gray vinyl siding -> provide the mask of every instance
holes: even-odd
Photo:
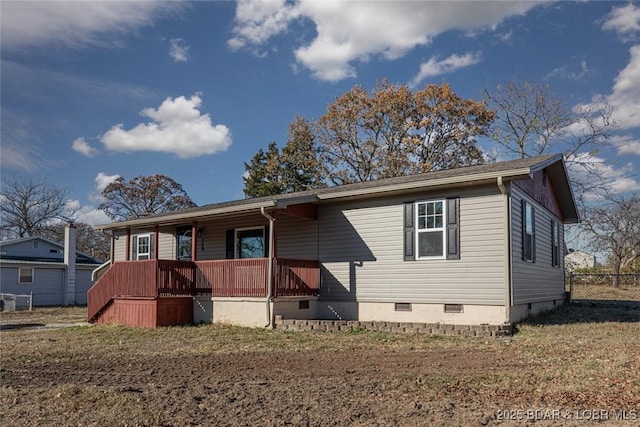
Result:
[[[113,257],[114,261],[124,261],[126,258],[126,233],[123,231],[114,231],[114,236],[118,238],[114,242],[114,249],[113,247],[114,252]]]
[[[498,191],[497,186],[488,186],[483,188],[469,189],[445,193],[434,192],[327,205],[321,205],[319,219],[319,259],[323,264],[321,297],[326,300],[350,300],[380,302],[405,302],[446,303],[503,305],[505,297],[505,199]],[[425,260],[403,261],[403,202],[435,200],[452,196],[460,196],[460,260]]]
[[[564,298],[564,259],[560,255],[560,267],[552,267],[551,250],[551,219],[555,220],[560,226],[560,251],[564,246],[564,228],[562,222],[548,210],[529,197],[518,187],[512,185],[512,235],[513,301],[514,305]],[[534,206],[535,226],[535,262],[527,262],[522,260],[522,202],[523,198]]]
[[[175,227],[164,227],[159,229],[158,254],[157,259],[166,259],[170,260],[176,258],[176,246]]]
[[[198,244],[197,253],[198,260],[226,259],[226,230],[239,228],[262,227],[267,226],[269,223],[267,219],[259,213],[254,214],[249,214],[225,217],[212,221],[199,223],[199,227],[203,227],[203,237]]]
[[[279,215],[276,224],[277,256],[283,258],[289,258],[315,260],[318,259],[318,221],[305,219],[286,215]]]

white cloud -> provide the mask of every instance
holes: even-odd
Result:
[[[227,43],[232,50],[237,50],[252,45],[260,45],[266,42],[270,38],[275,35],[285,31],[290,21],[298,17],[298,9],[294,5],[290,4],[285,0],[261,1],[247,0],[239,0],[237,4],[235,21],[236,25],[233,30],[234,36]]]
[[[610,13],[605,18],[602,28],[605,30],[613,31],[617,33],[623,41],[631,41],[636,39],[637,33],[640,33],[640,8],[631,3],[630,3],[625,6],[619,7],[614,7]]]
[[[1,3],[1,38],[2,48],[19,48],[46,45],[61,45],[75,47],[87,45],[105,45],[107,33],[120,34],[151,24],[153,20],[165,13],[178,10],[186,6],[180,2],[126,1],[122,2],[110,1],[7,1]]]
[[[122,124],[115,125],[101,137],[101,141],[108,150],[125,152],[146,151],[174,153],[181,158],[188,158],[211,154],[228,149],[232,142],[230,131],[226,126],[220,124],[213,126],[209,114],[202,114],[199,110],[202,101],[199,95],[194,95],[189,99],[184,97],[168,98],[156,109],[152,108],[145,108],[140,114],[153,120],[151,122],[139,124],[131,130],[124,130]]]
[[[596,95],[593,99],[591,103],[581,107],[596,109],[606,104],[610,105],[612,112],[612,118],[619,129],[628,129],[640,127],[640,45],[630,47],[630,59],[627,65],[618,75],[615,79],[611,94],[605,95]]]
[[[597,187],[597,183],[593,183],[593,177],[597,176],[601,177],[604,183],[615,193],[621,193],[629,191],[636,191],[640,190],[640,183],[632,177],[634,169],[631,163],[616,168],[610,164],[604,159],[597,156],[593,156],[589,153],[579,153],[568,159],[567,166],[570,174],[575,178],[583,182],[589,182]],[[601,196],[596,192],[592,192],[587,195],[588,199],[594,200]],[[588,175],[586,171],[590,171],[593,173]]]
[[[586,60],[581,60],[580,63],[579,72],[566,66],[557,67],[549,73],[547,74],[546,78],[561,78],[570,80],[579,81],[591,76],[595,74],[588,66]]]
[[[427,78],[451,72],[461,68],[467,67],[479,63],[481,60],[481,54],[478,52],[474,53],[467,53],[463,55],[454,54],[439,62],[436,57],[432,57],[428,61],[421,64],[419,72],[410,82],[410,87],[415,87]]]
[[[71,209],[76,211],[75,216],[75,220],[79,222],[85,223],[89,225],[98,225],[108,223],[113,221],[109,218],[103,210],[97,209],[92,206],[81,206],[80,200],[69,200],[66,204],[67,207]]]
[[[366,62],[374,55],[389,60],[399,58],[415,47],[428,44],[433,37],[450,30],[472,31],[495,28],[508,17],[523,14],[541,2],[352,2],[336,0],[330,1],[301,0],[292,4],[281,0],[277,2],[239,2],[235,19],[234,36],[228,43],[232,49],[263,45],[272,37],[285,31],[290,23],[297,19],[309,19],[315,23],[317,35],[309,44],[300,46],[294,51],[297,61],[311,71],[312,75],[321,80],[336,81],[357,75],[353,65],[355,61]]]
[[[619,155],[628,154],[632,154],[640,156],[640,140],[637,139],[630,135],[618,135],[610,138],[611,143],[617,148]]]
[[[98,150],[92,147],[87,143],[85,139],[81,137],[76,139],[72,144],[72,149],[77,152],[85,156],[89,157],[93,157],[98,154]]]
[[[96,190],[100,193],[111,183],[115,181],[116,179],[120,178],[120,175],[106,175],[105,173],[101,172],[96,176],[95,180],[96,186]]]
[[[185,44],[184,40],[178,38],[176,39],[170,39],[170,44],[169,55],[173,58],[174,62],[184,62],[188,61],[189,57],[188,53],[189,47]]]

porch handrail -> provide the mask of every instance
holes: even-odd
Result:
[[[107,269],[111,264],[111,260],[108,260],[93,270],[91,274],[91,280],[95,282],[96,281],[107,271]]]
[[[89,290],[87,294],[87,317],[89,322],[94,321],[97,317],[110,303],[115,296],[131,296],[152,297],[157,295],[157,282],[158,260],[146,260],[144,261],[125,261],[115,262]]]

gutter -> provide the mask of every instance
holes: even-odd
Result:
[[[511,199],[509,191],[504,184],[502,176],[497,176],[497,185],[501,193],[505,199],[505,222],[504,226],[505,238],[505,281],[505,323],[510,325],[511,321],[512,286],[513,286],[511,274],[512,274],[512,253],[511,242],[512,238],[511,231],[511,220],[510,216],[511,208]]]
[[[268,262],[268,276],[266,304],[266,309],[267,323],[264,328],[268,328],[272,326],[271,304],[273,283],[273,263],[274,259],[273,254],[274,240],[273,242],[274,234],[274,228],[275,218],[267,213],[263,205],[260,210],[262,215],[269,220],[269,239]]]

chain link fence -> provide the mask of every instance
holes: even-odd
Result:
[[[620,302],[637,303],[640,307],[640,273],[626,273],[622,274],[600,273],[571,273],[567,281],[567,289],[570,293],[572,302]]]

